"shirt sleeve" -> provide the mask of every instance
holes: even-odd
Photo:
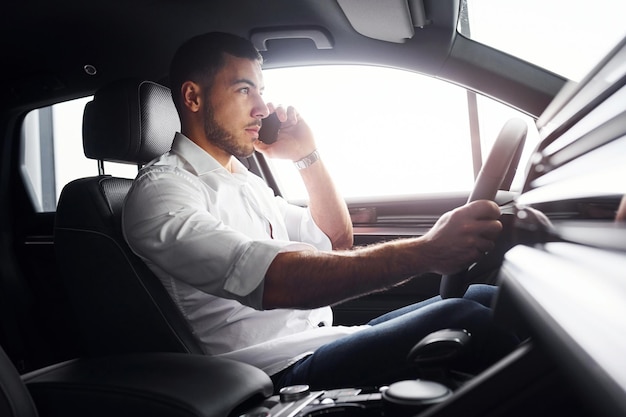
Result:
[[[307,243],[273,240],[252,240],[244,234],[231,229],[209,212],[199,184],[175,168],[160,167],[138,175],[126,199],[122,220],[124,235],[131,249],[147,263],[157,275],[167,274],[212,295],[236,300],[255,309],[262,309],[263,283],[266,271],[278,252],[316,249]]]
[[[280,197],[276,197],[279,201],[278,203],[281,208],[289,236],[289,240],[309,244],[322,251],[332,251],[332,243],[328,237],[316,224],[308,207],[302,207],[290,204]]]

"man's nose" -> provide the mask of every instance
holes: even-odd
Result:
[[[267,117],[268,116],[270,112],[268,107],[263,99],[259,95],[258,101],[253,110],[253,115],[254,117],[262,119]]]

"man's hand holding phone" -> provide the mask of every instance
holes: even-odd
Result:
[[[267,118],[262,119],[262,123],[261,127],[259,131],[259,140],[267,145],[272,144],[277,141],[278,134],[281,124],[279,119],[275,112],[272,112]]]
[[[255,145],[256,150],[262,153],[269,158],[284,159],[289,159],[295,162],[309,155],[316,150],[316,146],[312,131],[304,120],[294,107],[290,106],[286,108],[279,106],[275,107],[270,103],[267,104],[270,111],[270,115],[261,121],[261,127],[259,131],[259,139]]]

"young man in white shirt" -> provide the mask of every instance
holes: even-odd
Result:
[[[474,285],[463,299],[441,300],[437,298],[391,313],[360,327],[333,326],[330,305],[395,286],[427,272],[450,274],[468,266],[491,248],[501,229],[499,206],[490,201],[478,201],[444,214],[426,235],[353,249],[352,225],[346,205],[337,191],[319,155],[311,129],[294,108],[273,107],[261,98],[264,87],[260,55],[247,40],[221,32],[197,36],[180,47],[172,62],[170,77],[173,98],[181,119],[181,132],[175,136],[171,151],[144,167],[137,177],[124,205],[123,228],[129,245],[159,277],[210,354],[248,362],[266,371],[279,386],[304,383],[316,388],[385,384],[412,374],[404,359],[413,345],[430,332],[449,327],[467,328],[475,337],[466,367],[477,371],[512,348],[518,340],[492,323],[489,305],[494,288]],[[291,205],[273,193],[260,178],[248,172],[238,159],[252,155],[255,149],[271,158],[289,159],[296,162],[310,198],[307,209]],[[261,121],[274,111],[282,122],[277,142],[270,145],[257,141]]]

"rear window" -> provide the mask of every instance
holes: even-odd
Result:
[[[59,196],[64,185],[73,180],[78,178],[98,175],[98,162],[85,157],[82,145],[82,117],[85,104],[90,101],[93,97],[86,97],[31,111],[26,116],[23,124],[21,162],[22,174],[33,204],[37,212],[46,212],[55,211]],[[106,173],[118,176],[133,178],[137,172],[136,166],[106,162],[105,167]]]

